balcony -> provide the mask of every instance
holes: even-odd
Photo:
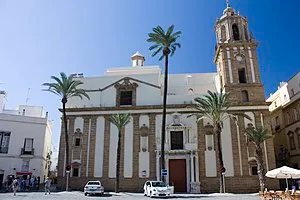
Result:
[[[27,148],[25,151],[25,148],[21,148],[21,157],[33,157],[34,155],[34,149],[33,148],[29,150]]]

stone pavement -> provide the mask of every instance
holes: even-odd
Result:
[[[107,193],[103,196],[84,196],[83,192],[56,192],[49,195],[45,195],[44,193],[40,192],[24,193],[20,192],[15,196],[11,193],[0,193],[0,200],[55,200],[59,199],[64,200],[70,200],[89,199],[93,200],[97,199],[114,200],[149,199],[149,197],[145,197],[140,193]],[[186,199],[184,200],[191,199],[212,200],[258,200],[259,198],[258,194],[175,194],[171,197],[166,199],[177,199],[175,200]],[[163,197],[158,199],[164,199]]]

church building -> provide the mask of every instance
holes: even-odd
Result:
[[[212,122],[206,119],[197,122],[195,117],[186,117],[195,112],[194,105],[194,98],[206,94],[208,90],[219,92],[221,88],[230,93],[230,113],[244,113],[251,117],[252,121],[239,116],[237,124],[229,119],[225,120],[221,136],[221,140],[224,163],[226,169],[225,176],[226,192],[257,192],[259,188],[256,161],[254,155],[254,146],[248,142],[245,132],[246,127],[263,126],[270,129],[270,122],[268,105],[265,101],[264,88],[261,80],[257,52],[258,42],[249,34],[248,21],[228,5],[215,25],[216,39],[216,47],[214,60],[217,70],[213,73],[170,74],[168,90],[165,150],[165,165],[168,172],[166,179],[167,183],[175,186],[175,192],[200,193],[219,192],[219,182],[215,140],[212,131]],[[122,147],[121,158],[120,191],[142,191],[144,182],[148,180],[161,180],[160,161],[163,85],[164,76],[159,66],[145,66],[145,57],[138,52],[131,56],[132,66],[128,67],[106,69],[106,74],[102,76],[85,77],[81,74],[75,74],[73,78],[83,82],[82,88],[86,90],[91,99],[70,98],[67,104],[67,113],[70,144],[70,156],[72,164],[70,175],[70,188],[82,189],[88,180],[100,180],[107,190],[114,190],[118,131],[115,125],[108,121],[109,116],[118,113],[131,113],[131,119],[122,132]],[[60,143],[58,170],[58,182],[61,187],[65,187],[65,140],[62,127]],[[275,159],[272,139],[268,139],[262,146],[266,170],[275,168]],[[275,188],[277,181],[267,180],[267,186]]]

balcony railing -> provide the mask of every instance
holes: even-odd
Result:
[[[33,148],[29,150],[27,148],[25,151],[25,148],[21,148],[21,155],[34,155],[34,149]]]

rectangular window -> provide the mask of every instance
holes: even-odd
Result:
[[[238,71],[239,79],[239,83],[246,83],[246,77],[245,68],[240,69]]]
[[[31,138],[25,138],[24,143],[24,148],[22,153],[25,154],[31,154],[33,151],[33,140],[35,139]]]
[[[79,175],[79,168],[73,168],[73,172],[72,176],[74,177],[78,177]]]
[[[251,167],[252,175],[258,175],[257,170],[257,166],[253,166]]]
[[[0,153],[8,153],[9,142],[10,138],[10,132],[8,132],[0,131]]]
[[[75,138],[75,146],[80,146],[80,138]]]
[[[291,96],[294,96],[295,92],[294,94],[294,89],[291,89]]]
[[[183,131],[172,131],[170,132],[171,136],[171,150],[182,149],[183,149]]]
[[[24,172],[28,172],[29,170],[29,160],[23,160],[23,162],[21,170]]]
[[[132,105],[132,91],[121,91],[120,94],[120,105]]]

